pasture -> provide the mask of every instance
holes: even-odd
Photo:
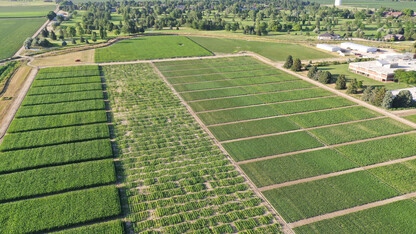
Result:
[[[37,17],[41,17],[46,19],[46,16],[49,11],[53,11],[57,8],[56,7],[55,5],[32,5],[28,6],[1,6],[0,9],[0,18],[24,18]]]
[[[231,39],[221,38],[199,37],[189,37],[194,41],[202,46],[215,53],[223,53],[227,54],[232,53],[236,53],[242,51],[251,51],[259,54],[274,61],[284,61],[288,55],[291,55],[302,60],[310,60],[315,59],[330,58],[335,56],[328,53],[322,52],[312,48],[298,44],[279,43],[259,41],[253,40]]]
[[[182,36],[150,36],[146,37],[140,37],[132,39],[120,41],[108,47],[100,48],[95,50],[95,61],[98,62],[123,61],[157,59],[179,57],[204,56],[212,55],[212,53],[201,47],[186,37]]]
[[[41,69],[2,142],[0,146],[0,180],[9,182],[0,184],[0,220],[6,220],[0,228],[0,232],[13,233],[43,232],[92,222],[96,220],[114,217],[121,213],[121,207],[118,189],[112,185],[116,180],[116,170],[112,159],[113,153],[110,141],[110,134],[107,115],[105,111],[104,96],[100,77],[95,76],[101,72],[97,66],[70,68],[72,67]],[[111,224],[108,230],[114,228]],[[10,217],[20,217],[15,219]]]
[[[0,35],[2,35],[0,38],[0,60],[13,56],[19,49],[22,46],[25,39],[32,36],[38,29],[42,24],[46,22],[46,19],[42,18],[36,18],[32,19],[0,19]]]
[[[415,170],[413,157],[416,140],[414,128],[324,90],[271,67],[260,64],[249,57],[236,57],[234,58],[191,60],[155,63],[157,67],[218,141],[260,190],[270,203],[288,223],[294,224],[298,221],[391,198],[416,191],[414,184]],[[356,216],[374,223],[363,225],[362,230],[369,232],[376,232],[380,230],[377,225],[379,220],[367,217],[363,211],[306,225],[295,228],[301,232],[328,230],[323,224],[346,227],[351,222],[356,222]],[[403,215],[401,220],[396,224],[388,221],[389,230],[416,230],[407,224],[403,228],[396,226],[402,223],[411,223],[412,215]],[[236,61],[244,61],[245,72],[233,68]],[[390,216],[388,210],[378,207],[382,213],[377,216],[380,220]],[[408,214],[416,212],[413,206]],[[359,168],[371,164],[371,168]],[[388,161],[392,165],[384,165]],[[399,159],[403,161],[389,161]],[[278,79],[282,77],[290,79]]]

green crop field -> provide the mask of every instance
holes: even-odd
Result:
[[[0,35],[2,35],[0,38],[0,60],[13,56],[22,46],[24,41],[27,37],[31,37],[38,29],[42,24],[46,22],[46,19],[42,18],[37,19],[0,19]]]
[[[236,161],[240,161],[267,156],[275,155],[284,153],[323,146],[324,145],[320,143],[306,132],[297,132],[295,133],[290,133],[281,135],[264,137],[260,138],[245,140],[234,142],[228,143],[224,143],[223,146]]]
[[[131,232],[140,233],[157,229],[164,233],[208,232],[225,233],[240,231],[254,231],[262,233],[280,233],[280,228],[270,212],[250,188],[245,180],[200,126],[149,64],[127,64],[121,65],[104,66],[103,71],[107,86],[111,108],[114,112],[115,131],[122,167],[124,168],[127,200],[129,208],[126,212],[128,222],[132,224],[128,228]]]
[[[399,195],[396,190],[380,182],[378,179],[367,172],[357,172],[348,174],[310,182],[299,184],[263,192],[266,197],[286,220],[291,222],[314,216],[365,204]]]
[[[194,41],[211,51],[215,53],[235,53],[241,51],[251,51],[257,53],[274,61],[284,61],[288,55],[305,60],[328,58],[333,57],[332,55],[304,46],[296,44],[275,43],[271,42],[241,40],[237,39],[214,38],[204,37],[189,37]]]
[[[414,200],[405,200],[365,210],[331,219],[326,220],[295,228],[296,233],[330,233],[336,230],[341,233],[413,233],[416,225],[416,205]]]
[[[333,150],[327,149],[297,154],[290,157],[280,157],[241,165],[241,167],[244,171],[258,187],[262,187],[310,177],[326,174],[333,172],[345,170],[356,167],[356,165],[342,155]]]
[[[20,18],[39,17],[44,17],[46,18],[47,13],[56,9],[56,5],[33,5],[31,6],[1,6],[0,9],[0,18]]]
[[[234,64],[232,59],[227,61],[223,59],[187,60],[171,62],[155,63],[180,95],[233,159],[260,190],[285,221],[289,223],[394,197],[399,195],[416,191],[414,183],[416,160],[388,165],[380,164],[371,169],[358,171],[357,167],[386,162],[391,160],[413,156],[416,141],[414,128],[338,96],[304,81],[298,81],[279,70],[273,69],[257,70],[255,66],[243,73],[211,68],[211,64],[219,64],[228,69],[227,62]],[[337,230],[337,224],[343,230],[362,230],[353,228],[345,228],[350,221],[341,217],[306,225],[295,229],[305,233],[323,230],[330,232],[324,225],[328,223],[333,226],[332,230]],[[378,220],[362,216],[373,224],[364,224],[362,229],[370,233],[380,231]],[[389,230],[415,230],[406,223],[403,228],[397,226],[406,221],[410,218],[406,213],[397,225],[389,222]],[[349,144],[331,148],[330,145],[347,142]],[[381,136],[385,137],[381,139],[370,139]],[[344,217],[356,217],[352,214]],[[245,225],[250,225],[250,220]],[[353,224],[357,226],[354,219]]]
[[[95,61],[98,62],[121,61],[140,60],[147,59],[155,59],[177,57],[206,56],[212,55],[212,53],[201,47],[186,37],[180,36],[153,36],[149,37],[141,37],[133,39],[121,41],[111,46],[98,49],[95,52]]]
[[[42,70],[31,88],[38,91],[29,91],[0,146],[0,180],[8,182],[0,184],[0,218],[2,222],[0,232],[9,233],[24,233],[43,232],[87,224],[94,221],[112,218],[122,214],[118,188],[110,185],[116,182],[116,172],[113,160],[113,148],[110,142],[110,131],[107,123],[108,119],[105,109],[104,96],[100,76],[98,86],[92,86],[84,88],[59,82],[49,84],[48,88],[36,86],[40,82],[51,82],[78,79],[88,79],[101,72],[98,66],[77,68],[72,71],[68,69],[54,68]],[[113,225],[98,227],[98,230],[119,230]],[[90,75],[84,78],[78,78],[86,75]]]

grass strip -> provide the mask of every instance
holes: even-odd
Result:
[[[24,101],[23,101],[22,105],[31,105],[48,104],[53,103],[68,102],[79,101],[95,99],[104,99],[104,95],[102,91],[101,90],[97,90],[95,91],[91,91],[72,93],[53,94],[39,95],[29,96],[25,97]]]
[[[76,92],[91,91],[97,90],[101,90],[102,92],[102,84],[100,83],[88,83],[84,84],[80,84],[66,85],[55,86],[35,87],[31,87],[28,93],[28,95],[42,95],[49,94],[68,93],[73,93],[73,95],[76,95],[75,91]]]
[[[35,87],[54,86],[66,85],[75,84],[97,83],[101,83],[101,77],[99,76],[89,76],[91,77],[87,77],[67,78],[56,79],[42,80],[36,80],[34,81],[32,86]]]
[[[96,76],[100,76],[100,72],[97,67],[96,69],[81,70],[77,70],[71,71],[71,70],[52,72],[41,72],[37,75],[36,80],[57,79],[64,78],[81,77]]]

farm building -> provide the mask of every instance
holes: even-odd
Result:
[[[333,45],[325,44],[317,44],[317,48],[332,52],[336,52],[341,50],[341,48]]]
[[[398,69],[409,70],[416,70],[416,61],[412,56],[408,55],[404,55],[401,57],[388,57],[384,60],[382,59],[373,61],[350,63],[349,68],[352,72],[380,81],[394,81],[394,71]]]
[[[363,45],[349,42],[345,42],[340,44],[340,47],[344,49],[348,49],[357,51],[365,53],[373,52],[377,52],[377,48]]]
[[[318,37],[318,40],[333,40],[340,39],[340,35],[336,34],[326,33],[322,34],[321,33]]]
[[[394,97],[395,97],[400,91],[405,90],[411,91],[410,92],[414,101],[416,101],[416,87],[411,87],[413,88],[408,88],[402,89],[392,90],[391,92]]]

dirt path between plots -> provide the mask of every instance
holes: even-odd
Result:
[[[414,156],[399,159],[371,165],[354,168],[342,171],[335,172],[317,176],[300,179],[292,181],[285,182],[283,183],[270,185],[258,188],[261,192],[265,191],[278,188],[285,187],[297,184],[314,181],[318,180],[337,176],[351,173],[359,171],[368,170],[374,168],[400,163],[410,161],[416,159],[416,155]]]
[[[3,119],[2,123],[4,123],[0,127],[0,143],[2,142],[3,138],[7,131],[12,121],[28,91],[35,78],[38,71],[38,70],[39,69],[35,68],[30,71],[30,72],[17,97],[13,99],[15,100],[9,108],[8,112]]]
[[[293,228],[305,225],[312,223],[337,217],[364,210],[380,206],[407,199],[416,197],[416,192],[412,192],[414,193],[404,194],[406,195],[397,196],[392,198],[379,201],[359,206],[342,210],[329,213],[322,215],[309,218],[288,224],[290,228]]]
[[[317,126],[318,127],[303,128],[292,130],[274,133],[265,134],[252,136],[240,138],[232,139],[228,140],[220,141],[221,145],[223,143],[227,143],[245,140],[260,138],[270,136],[281,135],[289,133],[299,132],[302,131],[306,131],[323,128],[349,124],[356,123],[386,118],[388,118],[384,116],[380,116],[372,118],[364,119],[350,121],[339,123],[325,125]]]
[[[251,188],[256,194],[259,197],[263,199],[263,205],[269,209],[273,213],[280,224],[284,232],[294,234],[293,230],[290,228],[286,222],[263,195],[249,178],[236,163],[229,155],[227,151],[223,147],[217,140],[205,125],[199,118],[192,109],[176,91],[172,85],[168,81],[164,76],[152,62],[151,64],[155,70],[158,75],[163,79],[166,84],[179,99],[184,106],[186,107],[189,112],[215,143],[215,145],[219,147],[222,152],[226,155],[228,160],[234,165],[236,169],[245,179]]]
[[[292,155],[300,153],[304,153],[309,152],[325,149],[329,149],[337,147],[349,145],[354,144],[362,143],[370,141],[378,140],[402,135],[406,135],[416,133],[416,129],[411,131],[392,134],[364,139],[353,141],[342,143],[330,145],[326,145],[319,147],[308,149],[279,154],[262,157],[258,158],[250,159],[242,161],[237,162],[238,165],[250,163],[255,162],[262,161],[270,159]]]

